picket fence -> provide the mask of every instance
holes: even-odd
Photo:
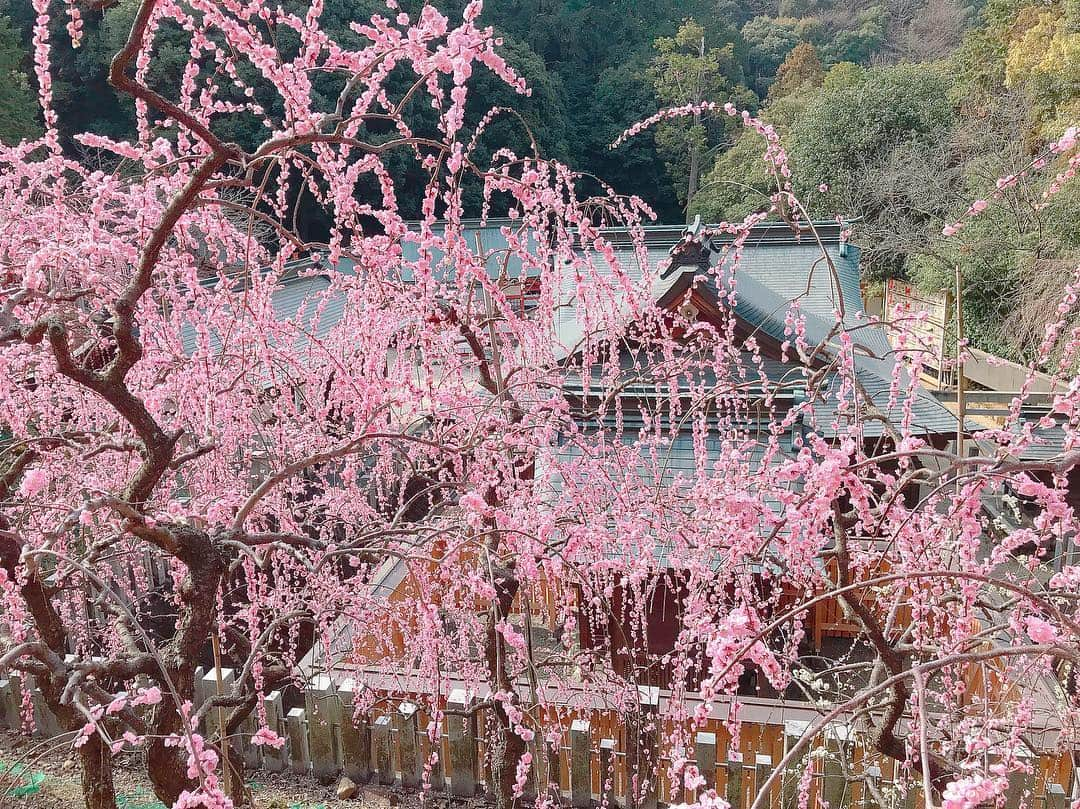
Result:
[[[444,704],[443,726],[438,734],[439,756],[434,759],[425,711],[415,702],[401,697],[381,703],[381,713],[353,716],[357,685],[349,679],[335,685],[327,675],[313,676],[304,693],[304,706],[286,710],[281,691],[263,697],[267,726],[286,741],[281,749],[251,743],[257,720],[254,713],[229,743],[241,752],[247,769],[311,775],[327,785],[344,775],[358,784],[371,783],[408,790],[435,789],[457,798],[482,797],[492,784],[481,712],[470,712],[472,704],[464,690],[453,690]],[[658,743],[657,722],[643,721],[621,739],[598,737],[596,730],[610,730],[607,722],[593,728],[588,718],[572,718],[555,762],[540,764],[565,805],[578,809],[600,806],[650,809],[692,800],[691,792],[670,786],[665,779],[633,789],[630,779],[639,762],[658,762],[662,772],[670,761]],[[917,789],[902,790],[876,767],[863,761],[846,740],[846,728],[837,725],[805,756],[774,782],[767,805],[769,809],[794,809],[798,804],[799,783],[808,765],[813,768],[810,807],[837,809],[922,809],[923,803]],[[715,733],[702,731],[694,738],[693,757],[707,788],[714,788],[736,809],[746,809],[775,769],[771,754],[730,754]],[[1013,776],[1005,809],[1069,809],[1066,787],[1048,780],[1037,783],[1035,766],[1030,776]],[[24,688],[17,678],[0,679],[0,724],[16,731],[23,727]],[[26,683],[34,715],[33,734],[46,739],[61,736],[61,730],[31,678]],[[197,670],[196,704],[219,692],[218,672]],[[656,689],[643,689],[640,717],[648,720],[659,704]],[[785,749],[806,731],[807,722],[785,722]],[[219,735],[218,711],[211,709],[202,732],[213,738]],[[221,692],[227,692],[235,681],[232,669],[221,669]],[[535,797],[535,787],[530,785],[524,797]]]

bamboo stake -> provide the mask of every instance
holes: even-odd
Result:
[[[962,300],[962,279],[960,265],[955,265],[955,288],[956,351],[957,379],[956,383],[957,399],[957,416],[958,420],[956,437],[957,447],[957,456],[961,458],[964,456],[964,434],[965,402],[964,391],[965,385],[963,355],[963,323]]]
[[[223,774],[225,791],[226,795],[232,795],[231,786],[231,764],[226,733],[226,724],[224,707],[219,704],[216,709],[221,743],[222,754],[224,761]],[[219,633],[215,630],[211,636],[216,682],[217,696],[222,697],[223,685]]]

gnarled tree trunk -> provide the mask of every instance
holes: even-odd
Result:
[[[78,749],[81,766],[81,783],[84,801],[87,809],[116,809],[117,805],[113,774],[111,750],[99,735],[94,734]]]
[[[188,575],[177,590],[179,612],[176,634],[163,651],[162,655],[180,701],[194,701],[194,676],[199,654],[209,637],[215,619],[218,591],[227,564],[209,537],[204,533],[187,528],[177,528],[176,533],[181,545],[179,556],[188,568]],[[182,720],[177,705],[162,683],[163,699],[155,708],[152,723],[154,733],[147,750],[148,772],[156,797],[168,806],[176,802],[182,792],[196,788],[198,783],[187,776],[187,752],[184,746],[166,746],[166,737],[184,733]]]

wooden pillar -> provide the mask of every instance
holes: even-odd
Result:
[[[792,809],[798,805],[798,793],[800,780],[804,766],[811,766],[805,750],[792,761],[782,775],[782,782],[781,805],[783,809]],[[809,722],[797,720],[789,720],[784,722],[785,746],[785,754],[799,741],[809,728]]]
[[[743,764],[741,752],[730,751],[726,762],[727,780],[725,795],[731,809],[743,809]]]
[[[341,700],[341,720],[340,729],[342,765],[344,774],[356,783],[367,780],[372,774],[371,743],[371,730],[368,716],[355,716],[355,701],[359,688],[351,678],[343,682],[337,691]]]
[[[616,806],[616,768],[615,741],[611,739],[601,739],[599,747],[600,789],[601,802],[607,809],[611,809]]]
[[[422,766],[419,760],[417,732],[418,714],[418,707],[410,702],[401,702],[393,719],[396,727],[402,787],[418,788],[422,780]]]
[[[276,690],[262,698],[266,715],[266,722],[268,729],[287,741],[289,736],[284,717],[282,697],[281,692]],[[286,769],[288,762],[287,745],[280,748],[266,746],[262,753],[263,767],[272,772],[281,772]]]
[[[695,762],[700,774],[705,780],[704,789],[714,789],[716,784],[717,745],[716,734],[709,732],[697,732],[695,742]],[[696,799],[696,795],[692,795],[691,800]]]
[[[477,757],[475,716],[470,713],[466,715],[446,713],[446,717],[450,767],[450,790],[453,795],[459,797],[473,797],[476,793],[476,775]],[[447,704],[447,711],[465,712],[471,708],[472,703],[463,689],[456,689],[450,694]]]
[[[291,768],[294,773],[301,774],[307,774],[310,764],[310,756],[308,748],[308,738],[305,711],[301,708],[293,708],[288,713],[286,718],[288,733],[288,740]]]
[[[569,765],[571,804],[576,809],[588,809],[592,802],[591,741],[590,723],[580,718],[572,722],[570,732],[570,756]]]

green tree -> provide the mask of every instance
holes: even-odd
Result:
[[[760,87],[771,78],[792,49],[798,44],[800,37],[797,30],[800,20],[793,18],[777,18],[766,16],[757,16],[743,26],[742,35],[750,49],[750,65],[754,75],[755,85]]]
[[[949,80],[943,71],[924,64],[867,69],[859,79],[836,83],[826,80],[824,87],[808,99],[804,113],[792,124],[788,145],[799,185],[805,192],[825,184],[832,189],[829,196],[822,198],[821,205],[834,212],[844,204],[858,199],[864,171],[867,165],[885,159],[897,147],[907,143],[930,143],[948,132],[954,120],[953,110],[948,98]],[[882,213],[865,209],[858,212],[864,216]]]
[[[731,147],[718,156],[711,171],[705,177],[691,212],[707,221],[739,221],[752,212],[764,209],[770,204],[770,196],[775,190],[775,179],[763,158],[764,142],[754,131],[741,130]],[[771,101],[763,114],[780,134],[783,144],[788,142],[791,123],[801,115],[806,105],[806,94],[794,93]]]
[[[505,35],[503,54],[535,87],[532,99],[510,98],[497,81],[474,88],[467,113],[471,117],[513,99],[546,154],[557,155],[585,173],[608,178],[617,190],[640,195],[666,220],[681,216],[692,173],[702,182],[718,151],[735,141],[724,127],[726,116],[660,126],[614,152],[606,146],[620,131],[663,106],[688,102],[694,94],[657,92],[654,60],[662,58],[655,41],[669,43],[668,61],[685,67],[699,59],[718,78],[703,96],[755,108],[758,101],[747,87],[764,97],[784,62],[801,43],[814,46],[825,68],[841,59],[865,64],[891,45],[880,40],[884,24],[892,36],[914,7],[896,0],[861,0],[853,6],[833,0],[630,0],[502,0],[486,3],[482,19]],[[65,47],[65,15],[58,13],[52,26],[55,103],[61,118],[61,142],[76,157],[80,150],[69,138],[71,132],[89,130],[123,139],[134,135],[133,105],[118,98],[106,81],[108,62],[129,31],[135,0],[118,0],[108,4],[81,4],[86,33],[82,48]],[[1057,24],[1079,0],[1048,0],[1044,9],[1054,17],[1040,26],[1016,27],[1017,13],[1032,0],[986,0],[987,33],[978,51],[971,36],[965,46],[974,55],[964,69],[981,62],[999,88],[1005,79],[1005,57],[1012,43],[1015,65],[1009,74],[1017,89],[1046,85],[1060,101],[1044,114],[1046,131],[1068,116],[1069,74],[1046,60],[1030,59],[1046,41],[1048,54],[1073,45]],[[167,24],[157,33],[150,82],[168,96],[174,96],[190,42],[187,32]],[[325,0],[322,16],[326,30],[350,46],[364,46],[349,24],[387,11],[383,0]],[[14,30],[15,61],[26,71],[25,48],[36,13],[30,0],[0,0],[0,13],[8,13]],[[236,115],[215,124],[223,138],[248,146],[263,134],[256,118]],[[317,93],[332,97],[340,88],[338,75],[322,74],[311,77]],[[451,18],[460,15],[468,0],[435,0],[435,5]],[[259,86],[257,77],[244,75],[255,87],[255,101],[271,108],[277,95]],[[430,111],[417,107],[408,113],[420,132],[431,120]],[[495,126],[516,129],[514,144],[523,148],[528,142],[519,124],[506,119]],[[26,82],[17,78],[1,91],[19,99]],[[290,11],[302,14],[309,8],[306,0],[281,0]],[[399,0],[402,10],[415,16],[425,0]],[[287,51],[296,33],[279,29],[274,36]],[[678,30],[684,17],[696,21],[696,39]],[[226,87],[222,100],[244,102],[239,90]],[[696,172],[690,172],[692,138],[699,144]],[[14,112],[4,115],[4,126],[27,120]],[[788,78],[781,76],[772,99],[787,91]],[[414,210],[413,200],[402,198],[404,208]],[[424,178],[417,172],[416,200]],[[1027,39],[1017,44],[1012,39],[1027,32]],[[35,79],[27,72],[31,93]]]
[[[745,101],[749,91],[738,85],[742,72],[735,57],[734,44],[730,42],[719,48],[707,46],[705,29],[691,18],[683,23],[675,37],[661,37],[655,41],[656,54],[650,72],[659,102],[664,106],[699,105],[704,102],[730,98],[734,92],[740,102]],[[689,208],[698,190],[704,161],[711,146],[723,131],[723,124],[709,119],[700,111],[696,111],[688,121],[678,120],[663,123],[658,129],[657,142],[666,158],[682,202]]]
[[[888,17],[884,6],[874,6],[860,12],[856,18],[854,26],[838,31],[826,48],[826,57],[829,62],[849,61],[859,63],[868,63],[872,55],[879,50],[885,39]]]
[[[768,98],[774,100],[790,94],[798,90],[811,90],[823,85],[825,72],[816,48],[808,42],[803,42],[795,47],[778,69],[775,81],[770,88]]]
[[[38,121],[38,106],[29,86],[26,75],[21,68],[26,55],[8,18],[0,14],[0,100],[0,141],[11,144],[37,133],[40,129]]]
[[[579,154],[580,165],[603,179],[620,193],[637,195],[651,203],[661,221],[677,221],[681,216],[672,177],[657,149],[655,129],[644,131],[615,150],[608,147],[632,122],[645,119],[657,111],[658,105],[652,84],[648,76],[648,58],[644,55],[634,60],[607,68],[599,76],[588,103],[588,124],[584,129],[584,148]]]
[[[848,87],[849,88],[857,87],[865,80],[866,72],[865,68],[852,62],[844,61],[835,64],[827,71],[823,81],[823,86],[828,89]]]
[[[873,233],[864,252],[864,268],[873,278],[900,272],[913,242],[906,235],[940,230],[948,206],[954,204],[958,177],[942,168],[949,162],[938,152],[954,126],[954,113],[948,97],[950,83],[944,71],[924,65],[886,67],[867,69],[843,62],[822,76],[810,67],[810,80],[797,92],[773,96],[762,115],[778,129],[791,161],[796,192],[814,215],[829,219],[839,214],[860,220],[864,233]],[[697,212],[708,218],[736,218],[766,205],[774,184],[761,159],[762,143],[755,133],[743,133],[730,151],[718,158],[707,180]],[[916,175],[914,166],[928,167]]]
[[[1035,104],[1036,123],[1045,135],[1049,136],[1075,122],[1080,114],[1080,23],[1075,18],[1080,14],[1062,2],[1047,7],[1033,6],[1023,9],[1017,16],[1005,54],[1005,87],[1024,88],[1028,96]]]

